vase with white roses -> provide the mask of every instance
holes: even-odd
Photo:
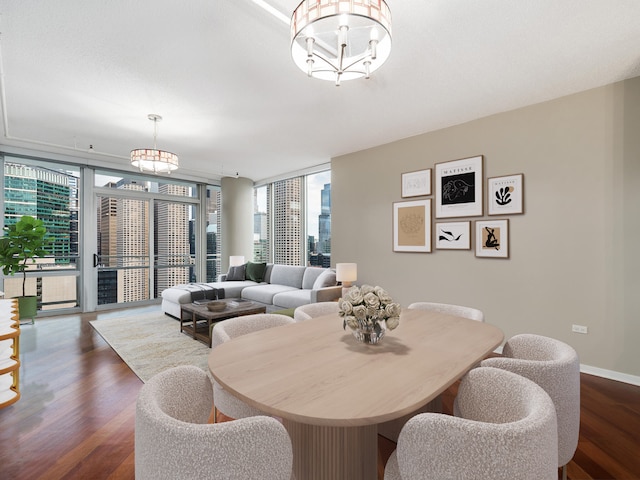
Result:
[[[376,344],[383,338],[387,329],[394,330],[399,324],[401,309],[399,303],[394,303],[391,297],[383,288],[378,286],[363,285],[359,287],[355,286],[349,289],[339,301],[339,316],[343,318],[343,328],[349,327],[357,340],[363,343]]]

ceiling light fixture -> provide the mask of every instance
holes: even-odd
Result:
[[[340,86],[341,81],[355,79],[363,77],[367,78],[387,60],[391,49],[391,14],[389,8],[384,0],[303,0],[295,10],[291,19],[291,45],[292,57],[296,65],[309,76],[325,80],[335,81],[336,86]]]
[[[173,153],[156,149],[157,131],[157,123],[163,119],[160,115],[153,114],[149,114],[148,119],[154,122],[154,142],[153,149],[136,149],[131,151],[131,162],[132,166],[137,167],[142,172],[147,171],[151,171],[155,173],[170,173],[178,168],[179,163],[177,155]]]

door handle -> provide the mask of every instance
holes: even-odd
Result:
[[[93,264],[94,268],[97,267],[98,267],[99,262],[99,258],[97,254],[93,254]]]

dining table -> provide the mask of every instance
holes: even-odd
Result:
[[[398,328],[388,331],[378,344],[372,345],[358,342],[348,327],[344,330],[342,318],[334,314],[243,335],[218,346],[209,354],[208,365],[212,376],[226,390],[243,401],[267,414],[281,419],[291,438],[294,458],[293,467],[297,480],[329,479],[333,480],[376,479],[378,426],[403,417],[422,409],[496,348],[504,339],[502,331],[494,325],[432,311],[402,309]]]

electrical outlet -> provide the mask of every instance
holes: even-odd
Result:
[[[573,324],[575,325],[572,325],[572,332],[583,334],[587,334],[588,332],[588,328],[587,326],[577,325]]]

